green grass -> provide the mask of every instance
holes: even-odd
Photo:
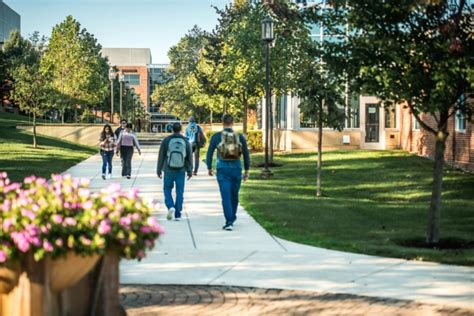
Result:
[[[28,117],[21,116],[8,113],[0,112],[0,171],[7,171],[11,180],[20,181],[26,176],[33,174],[43,177],[48,177],[53,173],[59,173],[64,171],[98,151],[94,148],[80,145],[54,138],[37,135],[37,140],[38,148],[34,149],[32,145],[32,134],[15,128],[16,124],[23,124],[28,123]]]
[[[242,188],[241,201],[250,214],[271,233],[282,238],[301,243],[332,249],[383,256],[466,265],[474,265],[474,249],[462,250],[439,250],[424,248],[403,247],[398,244],[401,240],[424,239],[427,223],[427,214],[431,191],[432,161],[400,151],[358,151],[337,151],[324,153],[322,180],[323,197],[319,198],[315,197],[316,177],[316,153],[276,155],[276,161],[285,165],[274,169],[274,180],[257,180],[260,169],[254,167],[251,173],[251,179]],[[462,239],[474,241],[474,175],[455,170],[445,170],[442,200],[442,211],[441,234],[442,239]],[[262,161],[262,155],[253,156],[252,166],[255,166]]]

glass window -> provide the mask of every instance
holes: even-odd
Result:
[[[384,108],[385,112],[385,128],[389,128],[394,129],[397,127],[397,114],[395,105],[391,105]]]
[[[281,96],[280,105],[280,112],[279,110],[280,116],[279,120],[280,122],[281,128],[287,128],[287,99],[288,99],[286,95],[282,95],[284,96]]]
[[[412,120],[413,118],[413,130],[420,130],[420,124],[417,119],[416,119],[414,115],[413,114]]]
[[[128,81],[130,85],[140,85],[140,75],[138,74],[125,74],[124,77],[125,82],[127,82]]]
[[[360,126],[359,109],[360,111],[359,95],[352,95],[349,101],[349,108],[347,112],[348,117],[347,124],[346,128],[359,128]]]
[[[455,115],[455,130],[458,131],[465,131],[466,129],[466,117],[458,110]]]

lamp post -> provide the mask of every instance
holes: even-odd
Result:
[[[123,85],[125,78],[124,74],[119,74],[120,92],[120,119],[124,118],[123,117]]]
[[[116,73],[112,67],[110,67],[109,70],[109,77],[111,84],[111,104],[110,119],[110,123],[113,123],[113,118],[114,100],[114,96],[113,81],[114,81],[116,77]]]
[[[270,137],[272,137],[271,132],[272,125],[269,121],[272,119],[271,114],[271,99],[270,76],[270,46],[274,40],[273,25],[273,19],[268,15],[262,20],[262,40],[265,45],[265,111],[265,161],[264,168],[261,173],[261,178],[268,178],[274,175],[269,168],[269,145],[271,140]]]

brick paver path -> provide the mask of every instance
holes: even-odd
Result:
[[[219,286],[169,285],[128,285],[121,288],[122,303],[129,316],[158,315],[294,315],[455,315],[474,315],[474,310],[470,310],[398,300],[367,297],[343,294],[333,294],[301,291],[251,288],[247,287]]]

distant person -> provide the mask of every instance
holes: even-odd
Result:
[[[167,123],[165,127],[165,131],[168,133],[172,133],[173,131],[173,124],[169,123]]]
[[[157,128],[155,124],[152,129],[152,131],[153,133],[157,133]]]
[[[117,140],[118,139],[122,131],[126,129],[127,121],[128,120],[122,119],[120,122],[120,126],[115,130],[115,135]]]
[[[229,114],[224,114],[223,119],[223,131],[217,133],[212,136],[210,142],[206,161],[209,175],[213,177],[214,173],[212,166],[214,152],[217,148],[217,160],[216,164],[217,176],[222,202],[225,220],[224,230],[231,231],[236,220],[236,214],[239,201],[239,193],[242,177],[245,182],[248,178],[248,172],[250,164],[250,157],[245,137],[232,129],[233,125],[233,117]],[[242,175],[242,163],[241,161],[242,155],[244,160],[244,171]]]
[[[110,125],[106,124],[103,129],[100,135],[99,142],[100,148],[100,152],[102,159],[102,179],[106,180],[106,172],[108,166],[108,178],[112,178],[112,161],[114,153],[116,146],[116,138],[114,133]]]
[[[191,145],[193,153],[194,166],[193,175],[196,176],[199,168],[200,150],[205,144],[206,140],[202,129],[196,122],[194,116],[188,118],[189,124],[185,131],[185,137],[187,138]]]
[[[132,131],[132,123],[127,123],[125,130],[122,131],[118,139],[117,144],[117,155],[120,153],[123,162],[122,167],[122,177],[126,177],[127,179],[131,179],[131,173],[132,167],[131,163],[134,151],[135,146],[140,156],[141,155],[141,151],[138,140],[136,136]]]
[[[177,221],[181,220],[181,215],[183,204],[185,180],[186,172],[189,180],[192,176],[192,169],[191,146],[187,139],[181,135],[182,128],[180,123],[173,123],[173,134],[165,138],[162,143],[160,148],[157,166],[157,175],[161,180],[164,171],[163,187],[165,202],[168,211],[166,220],[170,220],[174,217]],[[172,190],[175,185],[176,189],[176,198],[174,201],[172,195]]]

